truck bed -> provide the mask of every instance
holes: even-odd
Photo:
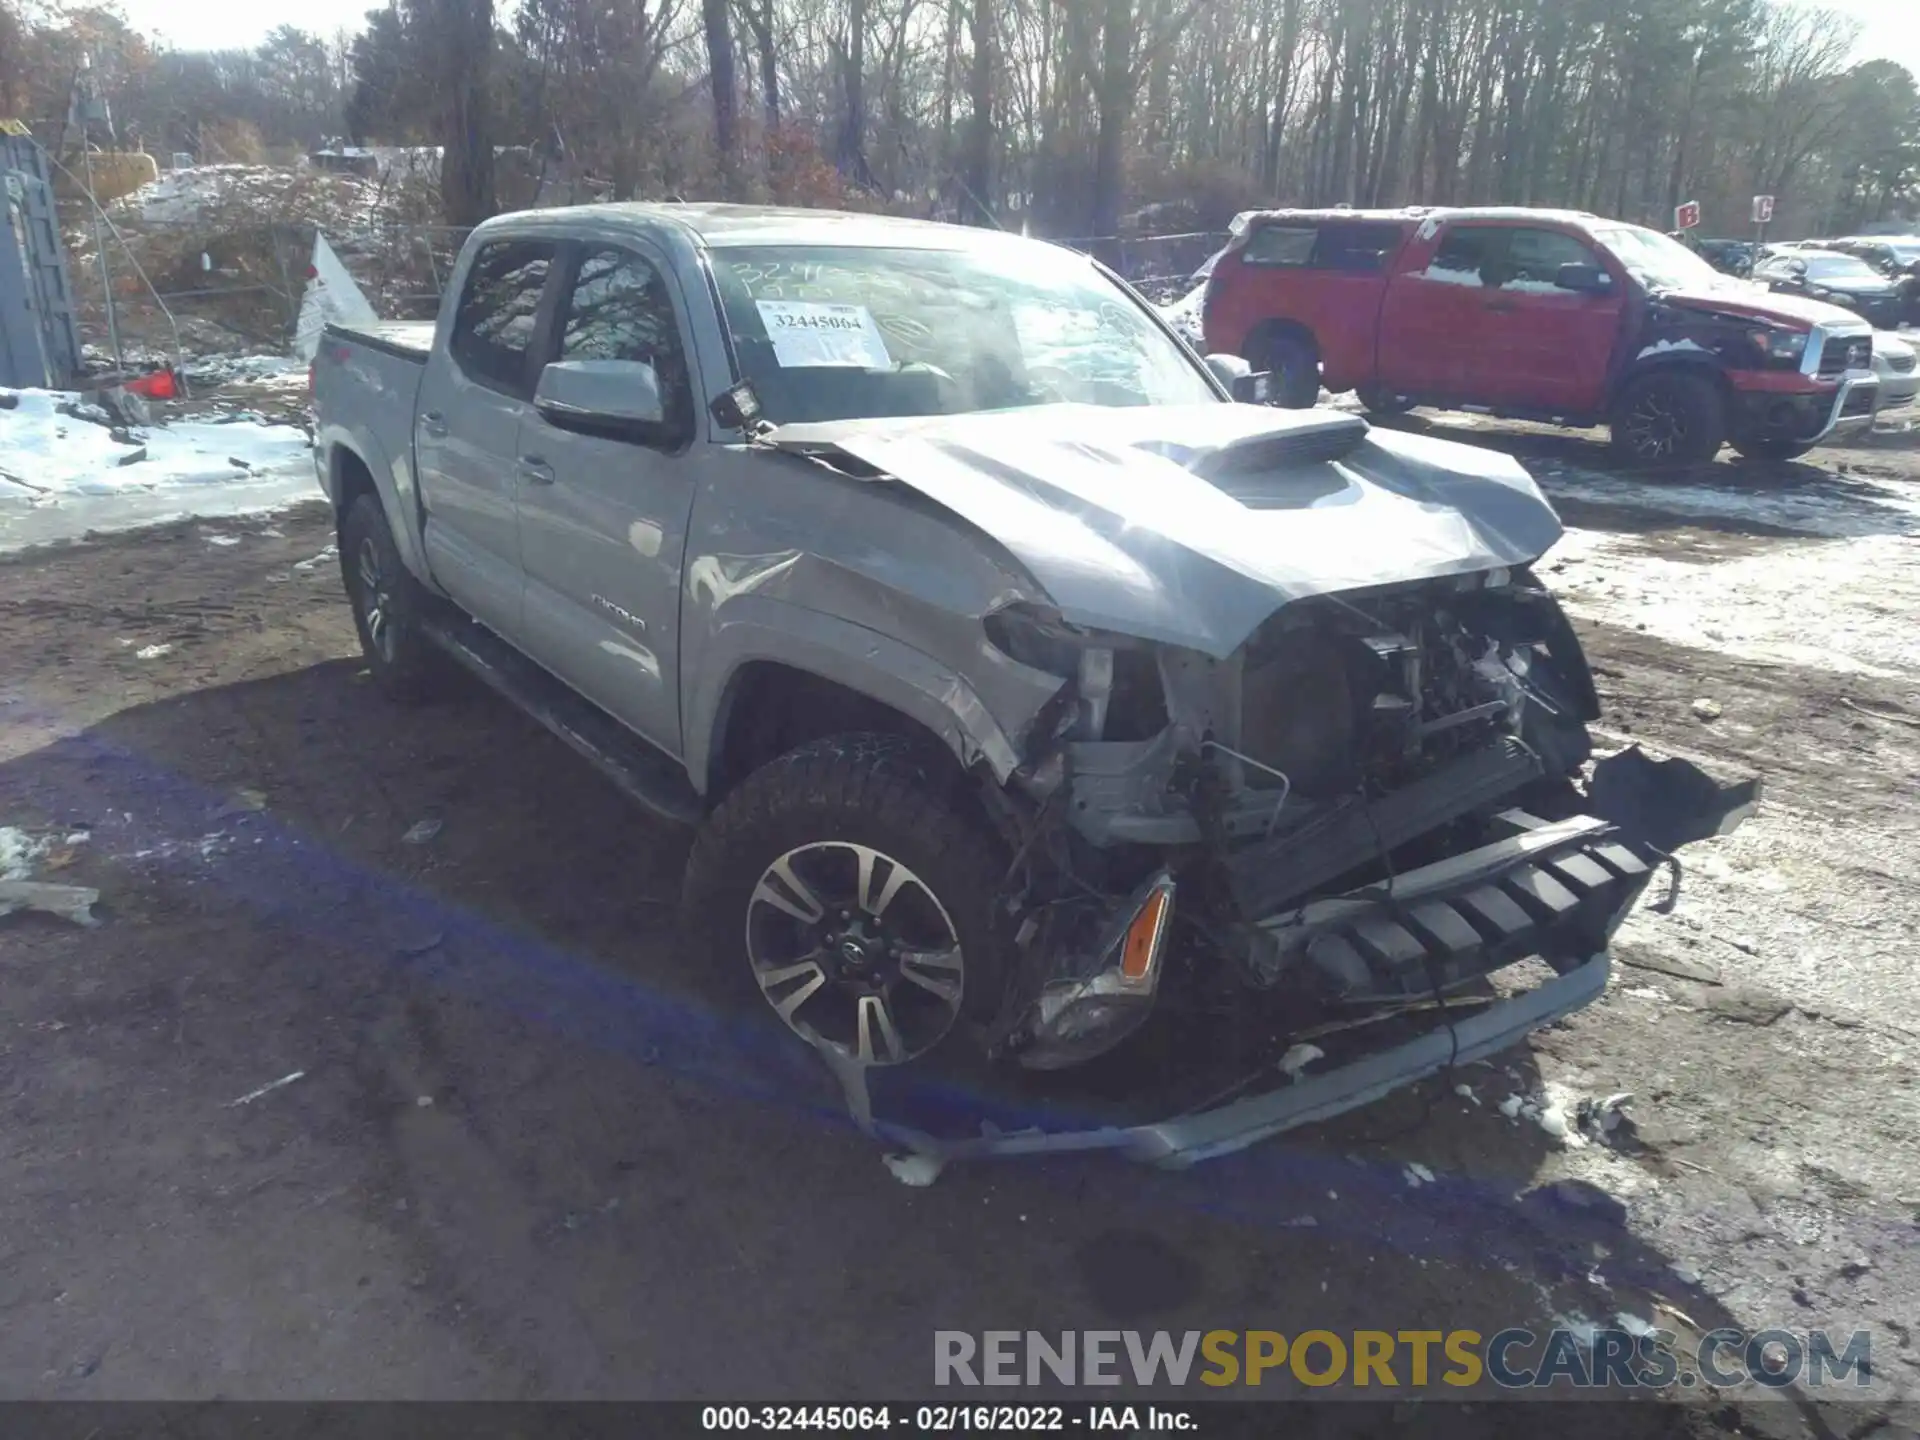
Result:
[[[394,356],[424,364],[430,351],[435,329],[434,321],[384,321],[371,325],[359,326],[336,323],[327,325],[325,333],[372,347]]]

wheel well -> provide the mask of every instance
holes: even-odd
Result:
[[[354,451],[343,446],[335,445],[330,458],[334,482],[335,506],[337,521],[342,521],[360,495],[373,495],[378,504],[378,490],[371,471],[364,460]]]
[[[772,661],[755,661],[744,666],[732,679],[718,719],[719,735],[708,765],[711,782],[708,799],[712,804],[758,768],[805,743],[831,735],[858,732],[896,734],[925,743],[930,752],[946,757],[957,782],[964,773],[947,745],[925,725],[874,698],[813,673]]]
[[[1269,319],[1259,323],[1248,335],[1242,346],[1242,357],[1257,365],[1266,358],[1271,346],[1278,340],[1284,338],[1297,339],[1311,348],[1317,360],[1320,349],[1313,331],[1302,322],[1282,319]]]

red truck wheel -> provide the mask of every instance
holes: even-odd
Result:
[[[1320,391],[1320,361],[1317,348],[1310,339],[1296,334],[1282,333],[1272,337],[1260,346],[1252,362],[1271,373],[1273,403],[1282,408],[1307,409],[1317,404]]]
[[[1621,391],[1610,423],[1612,447],[1621,458],[1640,463],[1702,463],[1715,457],[1727,435],[1725,405],[1718,386],[1708,377],[1681,369],[1655,371],[1632,380]]]

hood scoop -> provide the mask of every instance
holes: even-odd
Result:
[[[1277,471],[1303,468],[1346,458],[1368,435],[1370,427],[1360,416],[1311,412],[1311,416],[1281,429],[1242,436],[1198,453],[1183,463],[1196,476],[1213,481],[1225,481],[1269,475]]]

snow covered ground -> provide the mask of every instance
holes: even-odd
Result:
[[[129,429],[115,428],[105,413],[72,393],[0,389],[0,552],[76,538],[87,532],[126,529],[190,515],[209,517],[268,511],[319,494],[307,434],[298,426],[238,418],[228,421],[184,421]]]

